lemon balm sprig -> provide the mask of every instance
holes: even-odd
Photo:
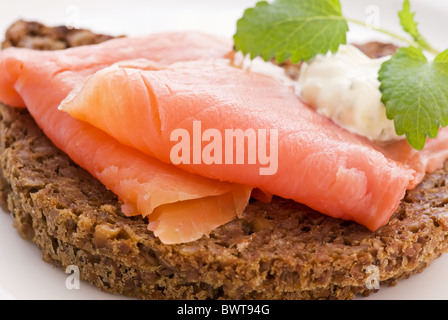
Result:
[[[377,31],[388,35],[407,44],[381,66],[379,73],[380,88],[388,119],[393,120],[397,134],[405,135],[411,146],[419,150],[423,149],[427,139],[436,137],[440,128],[448,125],[448,51],[440,52],[429,44],[419,31],[409,0],[405,0],[402,9],[398,14],[401,26],[411,36],[407,38],[381,28],[372,28]],[[252,57],[261,56],[266,61],[275,58],[280,64],[288,59],[293,63],[309,60],[317,55],[337,51],[340,44],[345,44],[349,22],[373,29],[362,21],[345,17],[342,12],[339,0],[277,0],[270,4],[264,1],[257,3],[255,7],[247,9],[242,17],[237,23],[237,31],[234,36],[235,48]],[[424,51],[436,56],[433,62],[427,61]]]
[[[405,37],[398,34],[385,29],[373,26],[370,25],[362,21],[355,19],[350,18],[346,18],[347,21],[351,23],[359,25],[373,30],[382,33],[402,42],[407,44],[409,46],[419,48],[424,51],[426,51],[432,54],[436,55],[440,53],[437,49],[433,48],[427,41],[422,38],[420,39],[420,43],[411,39]]]
[[[412,39],[401,36],[391,31],[380,28],[373,27],[368,25],[364,22],[354,19],[346,18],[349,22],[360,25],[365,27],[369,27],[374,30],[383,33],[409,45],[411,47],[419,48],[420,50],[428,52],[434,55],[438,55],[440,52],[429,44],[427,40],[422,36],[418,29],[418,24],[415,20],[415,13],[411,11],[410,2],[409,0],[405,0],[403,4],[403,8],[398,14],[400,21],[400,23],[406,33],[408,33],[412,38]]]

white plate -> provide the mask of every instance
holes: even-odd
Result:
[[[19,0],[9,1],[2,0],[0,15],[0,36],[11,23],[20,18],[37,20],[50,25],[64,24],[77,25],[110,34],[122,34],[135,35],[165,30],[188,30],[197,29],[231,37],[235,29],[235,22],[242,14],[245,8],[254,4],[255,0],[163,0],[131,0],[127,1],[109,0]],[[12,219],[6,214],[0,213],[0,299],[123,299],[123,297],[106,294],[82,281],[78,290],[69,290],[65,287],[68,274],[42,261],[40,252],[36,246],[22,239],[12,225]],[[367,299],[448,299],[448,274],[445,269],[448,264],[448,255],[444,255],[435,262],[422,273],[400,282],[398,286],[390,288],[384,288]],[[379,23],[382,27],[401,32],[398,22],[397,13],[401,5],[401,0],[342,0],[343,10],[346,15],[361,20]],[[440,49],[448,47],[443,30],[448,26],[448,2],[437,0],[411,0],[423,34]],[[374,32],[353,26],[349,35],[349,41],[364,41],[374,39],[389,39]]]

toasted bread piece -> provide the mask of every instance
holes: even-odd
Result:
[[[53,145],[38,127],[27,111],[0,105],[0,122],[1,200],[5,210],[11,213],[15,227],[24,238],[32,241],[41,249],[44,260],[62,268],[77,264],[82,278],[105,291],[145,299],[353,299],[357,294],[366,295],[376,290],[368,285],[371,267],[377,267],[382,285],[395,285],[399,280],[421,271],[448,249],[448,215],[446,206],[448,195],[448,164],[444,169],[428,175],[418,188],[408,193],[389,223],[374,233],[355,223],[336,219],[323,215],[295,202],[275,197],[270,204],[252,201],[242,216],[215,230],[210,235],[192,243],[164,246],[147,228],[147,221],[139,217],[128,218],[122,213],[118,199],[99,182]],[[60,49],[59,41],[65,43],[64,49],[73,45],[62,27],[51,28],[32,22],[19,21],[8,30],[4,46],[25,46],[38,49]],[[76,44],[96,43],[110,38],[83,30],[84,39]]]

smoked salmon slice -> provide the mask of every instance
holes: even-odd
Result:
[[[7,49],[0,52],[0,99],[3,103],[18,107],[27,107],[30,113],[45,133],[58,147],[115,193],[124,202],[123,212],[128,215],[141,214],[149,218],[149,227],[162,242],[169,244],[192,241],[210,233],[215,228],[226,223],[242,212],[247,205],[251,192],[251,188],[243,185],[213,180],[189,173],[148,156],[137,150],[126,146],[92,125],[77,120],[57,109],[60,103],[80,80],[92,73],[120,60],[132,59],[144,57],[165,64],[186,60],[225,56],[230,50],[231,46],[217,38],[198,33],[163,33],[140,38],[124,38],[110,41],[97,45],[82,47],[60,51],[44,52],[25,49]]]
[[[267,138],[267,150],[278,150],[278,168],[270,174],[260,174],[265,167],[260,162],[251,164],[224,163],[225,155],[213,162],[195,161],[194,155],[189,154],[190,158],[175,164],[184,170],[207,177],[251,186],[272,194],[297,201],[328,215],[358,222],[373,231],[387,223],[407,191],[421,181],[426,170],[433,170],[440,166],[447,157],[448,131],[443,131],[438,139],[433,140],[423,152],[414,152],[406,142],[399,142],[394,145],[378,146],[364,138],[353,134],[341,128],[328,119],[318,114],[302,102],[291,89],[271,77],[235,68],[226,61],[205,61],[180,62],[171,65],[143,69],[138,67],[113,66],[99,71],[77,87],[63,102],[59,108],[76,118],[94,125],[123,143],[168,163],[172,162],[172,151],[180,141],[172,139],[172,133],[182,129],[190,138],[200,134],[212,130],[221,134],[214,137],[225,137],[228,129],[240,129],[245,132],[264,132],[260,130],[278,129],[278,140]],[[204,150],[212,143],[210,139],[203,139],[200,151],[204,155]],[[226,150],[229,141],[220,141],[220,150]],[[189,141],[187,145],[194,151],[195,145]],[[246,161],[250,146],[246,144]],[[124,128],[119,123],[127,123]]]

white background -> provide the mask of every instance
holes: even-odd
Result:
[[[200,30],[231,37],[235,30],[235,23],[246,7],[253,5],[257,1],[249,0],[166,0],[162,1],[148,0],[131,0],[127,1],[109,0],[43,0],[39,1],[15,0],[0,0],[0,36],[8,26],[19,18],[40,21],[48,25],[73,24],[99,32],[116,35],[136,35],[159,31],[176,30]],[[0,299],[123,299],[123,297],[106,294],[82,281],[80,290],[67,290],[64,284],[68,275],[49,264],[42,261],[40,251],[32,244],[23,240],[12,226],[12,219],[6,214],[0,213]],[[398,286],[391,288],[384,288],[378,293],[372,295],[367,299],[448,299],[448,254],[435,262],[422,273],[400,282]],[[441,0],[410,0],[417,13],[416,17],[420,24],[421,31],[439,49],[448,49],[448,40],[444,31],[448,29],[448,2]],[[382,27],[401,32],[396,14],[401,6],[401,0],[341,0],[344,15],[366,21],[372,5],[379,9],[379,22]],[[349,41],[364,41],[373,39],[391,40],[372,31],[351,26]]]

